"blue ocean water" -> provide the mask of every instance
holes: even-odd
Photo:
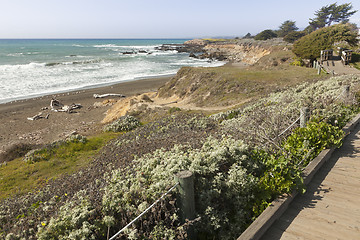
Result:
[[[24,39],[10,40],[0,39],[0,104],[18,99],[24,99],[47,94],[111,84],[144,78],[175,74],[182,66],[218,66],[224,64],[220,62],[211,62],[204,60],[189,58],[187,53],[179,53],[175,51],[164,51],[156,50],[155,47],[165,44],[174,43],[183,43],[187,39],[62,39],[58,40],[52,39],[40,40],[34,39],[28,40]],[[136,52],[136,54],[123,54],[127,52]]]

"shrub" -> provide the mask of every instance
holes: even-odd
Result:
[[[304,61],[300,58],[295,58],[293,62],[290,63],[290,65],[297,66],[304,66],[305,65]]]
[[[137,160],[133,170],[134,176],[125,175],[121,169],[113,172],[110,183],[105,189],[105,194],[103,200],[104,209],[106,213],[139,213],[140,205],[148,206],[157,197],[169,187],[176,172],[185,169],[191,170],[195,175],[195,188],[197,212],[201,219],[196,228],[199,234],[206,238],[210,236],[223,239],[232,239],[244,230],[251,214],[251,203],[254,199],[251,193],[256,186],[256,177],[252,174],[258,169],[258,164],[247,157],[248,147],[241,141],[237,141],[230,138],[225,138],[220,141],[210,137],[199,150],[191,149],[181,146],[176,146],[171,151],[158,150]]]
[[[301,31],[300,32],[296,31],[292,32],[291,32],[284,36],[284,41],[291,43],[293,43],[302,37],[305,36],[305,32]]]
[[[301,38],[295,42],[292,50],[295,55],[304,59],[308,59],[313,60],[319,57],[321,50],[331,49],[335,42],[345,41],[351,45],[356,45],[358,40],[357,39],[357,32],[353,31],[350,25],[346,24],[338,24],[329,27],[325,27],[317,30]]]
[[[277,34],[272,30],[265,30],[261,32],[254,37],[255,40],[266,40],[274,38],[278,37],[277,36]]]
[[[84,191],[81,191],[76,194],[76,198],[68,202],[62,206],[58,212],[57,218],[52,218],[48,223],[42,222],[37,234],[38,240],[61,239],[96,239],[94,232],[96,228],[92,223],[93,217],[95,215],[95,211],[90,204],[88,200]]]
[[[299,164],[306,166],[310,160],[314,159],[320,152],[326,148],[336,147],[340,147],[342,139],[344,135],[343,131],[338,127],[325,122],[309,122],[305,128],[300,128],[296,129],[292,135],[288,137],[283,146],[286,153],[290,155],[298,165]]]
[[[125,116],[121,117],[112,123],[105,126],[104,129],[105,133],[107,131],[117,132],[126,131],[130,131],[134,129],[139,126],[140,126],[140,124],[139,120],[132,116]]]
[[[177,107],[173,107],[168,110],[169,114],[172,114],[176,112],[181,111],[181,108]]]
[[[23,161],[27,163],[33,163],[41,161],[45,161],[49,160],[50,157],[52,153],[52,149],[47,148],[44,148],[40,149],[35,149],[30,151],[24,156]]]
[[[344,135],[342,129],[325,122],[309,122],[305,128],[297,128],[282,144],[281,150],[273,153],[260,150],[253,151],[252,156],[254,158],[258,158],[265,166],[265,170],[259,180],[259,189],[254,193],[256,196],[253,208],[254,216],[258,216],[269,204],[275,197],[285,193],[289,194],[295,189],[303,193],[304,189],[302,175],[302,168],[308,164],[313,159],[325,148],[338,147],[341,145],[342,138]]]

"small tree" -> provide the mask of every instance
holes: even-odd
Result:
[[[315,12],[315,18],[311,19],[309,23],[310,27],[313,31],[319,28],[326,27],[324,26],[329,26],[333,23],[346,23],[348,22],[350,17],[357,12],[357,10],[353,11],[351,11],[353,7],[352,7],[351,3],[347,3],[339,5],[336,4],[338,3],[334,3],[323,7],[319,10]]]
[[[325,27],[317,30],[308,35],[303,37],[294,43],[292,51],[299,57],[306,59],[314,60],[320,56],[320,51],[323,50],[332,48],[335,42],[344,41],[348,43],[348,44],[352,46],[356,45],[358,41],[357,38],[357,32],[353,30],[351,24],[336,24],[338,25],[333,25],[329,27]]]
[[[242,38],[247,39],[252,38],[252,35],[249,33],[248,33]]]
[[[254,37],[255,40],[264,40],[271,39],[277,37],[277,34],[272,30],[268,30],[270,29],[266,30],[265,30],[261,32]]]
[[[299,29],[298,28],[297,26],[296,28],[295,21],[288,20],[284,22],[283,22],[281,26],[279,27],[278,34],[279,37],[283,37],[289,34],[290,33],[295,31]]]

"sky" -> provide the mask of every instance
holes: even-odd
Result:
[[[308,25],[309,19],[314,17],[314,13],[322,7],[336,2],[340,4],[351,2],[354,10],[360,10],[360,1],[346,1],[304,0],[300,1],[278,0],[201,0],[181,0],[176,1],[170,0],[0,0],[0,38],[187,38],[228,36],[241,37],[249,33],[254,35],[266,29],[276,30],[285,20],[296,21],[296,26],[302,29]],[[357,12],[349,21],[355,23],[360,27],[360,12]]]

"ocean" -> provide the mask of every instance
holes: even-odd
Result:
[[[0,40],[0,103],[6,103],[14,100],[25,99],[49,94],[89,88],[145,78],[164,76],[175,74],[182,66],[197,66],[210,67],[223,65],[223,62],[203,60],[190,58],[188,53],[179,53],[175,51],[166,51],[156,50],[156,47],[166,44],[182,44],[188,39],[71,39],[33,39],[29,40],[23,39]]]

